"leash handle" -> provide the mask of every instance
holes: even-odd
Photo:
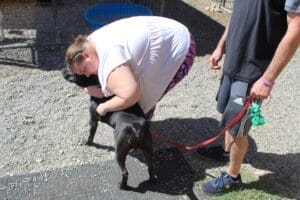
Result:
[[[247,100],[244,105],[240,112],[235,116],[227,126],[216,135],[195,145],[191,146],[189,146],[175,142],[175,141],[165,139],[160,136],[155,131],[151,130],[150,131],[151,135],[157,139],[174,146],[180,149],[189,150],[193,150],[202,147],[207,146],[207,145],[212,143],[218,138],[222,135],[229,129],[235,125],[245,114],[251,104],[253,100],[253,98],[252,97],[248,97]]]

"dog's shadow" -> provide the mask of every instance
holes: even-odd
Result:
[[[157,192],[172,195],[187,195],[191,199],[197,199],[196,194],[193,193],[194,180],[196,173],[190,166],[182,154],[178,149],[174,148],[168,148],[155,151],[154,156],[154,172],[156,176],[155,182],[144,181],[140,183],[138,183],[137,187],[128,186],[127,190],[141,193],[145,193],[148,191]],[[139,174],[139,170],[141,169],[136,169],[135,176],[143,176],[145,175]],[[144,163],[144,158],[137,155],[135,157]],[[128,167],[136,168],[132,166]]]
[[[149,191],[161,193],[171,195],[187,195],[191,200],[198,199],[193,190],[194,186],[194,178],[200,175],[192,169],[182,154],[177,148],[172,147],[158,150],[154,152],[153,164],[154,166],[155,182],[150,182],[148,179],[147,170],[145,165],[140,165],[139,162],[144,163],[146,162],[144,157],[141,151],[132,152],[128,154],[127,162],[127,166],[129,173],[129,181],[126,190],[143,194]],[[95,143],[92,145],[96,148],[114,151],[115,148]],[[117,177],[114,181],[119,181]],[[199,173],[202,175],[204,173]]]
[[[115,151],[115,148],[111,146],[104,145],[93,142],[94,143],[88,144],[88,146],[98,148],[96,149],[101,149],[109,151]]]

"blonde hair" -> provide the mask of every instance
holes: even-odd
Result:
[[[72,71],[73,65],[74,63],[79,62],[79,63],[83,61],[84,59],[82,52],[86,49],[86,45],[88,41],[86,36],[80,35],[78,35],[67,49],[65,54],[65,58],[66,64],[69,70]]]

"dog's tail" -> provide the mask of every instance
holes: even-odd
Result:
[[[143,119],[142,118],[143,122],[142,123],[140,122],[133,122],[132,127],[132,134],[130,138],[130,143],[133,143],[141,141],[145,136],[145,134],[148,134],[149,130],[149,124],[147,120]]]

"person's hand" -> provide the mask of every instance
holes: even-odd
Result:
[[[220,48],[216,48],[210,57],[210,63],[211,69],[217,70],[221,68],[219,64],[219,62],[222,58],[223,54],[223,50]]]
[[[264,99],[268,98],[270,94],[272,89],[272,85],[267,85],[265,84],[263,79],[260,79],[256,81],[253,85],[250,91],[250,96],[251,96],[255,99],[263,100]]]
[[[105,116],[107,112],[107,110],[104,103],[103,104],[99,104],[96,109],[97,113],[101,116]]]

